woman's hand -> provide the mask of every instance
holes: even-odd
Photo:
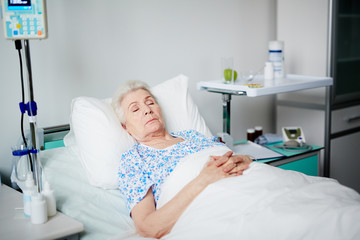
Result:
[[[228,167],[224,165],[229,160],[232,155],[232,154],[231,150],[223,155],[214,157],[215,156],[210,156],[209,162],[207,164],[204,168],[200,173],[198,177],[205,186],[206,186],[219,180],[225,178],[229,176],[229,170],[225,169]]]
[[[232,151],[230,151],[221,156],[213,156],[213,157],[217,163],[218,166],[224,166],[223,170],[227,173],[238,176],[238,175],[242,175],[244,170],[248,169],[250,163],[252,163],[252,159],[249,156],[245,155],[232,155]],[[224,164],[224,156],[229,156],[230,154],[230,156]]]
[[[226,168],[225,166],[224,171],[228,172],[229,174],[233,174],[237,176],[242,175],[245,170],[249,168],[250,163],[252,163],[252,159],[249,156],[245,155],[232,155],[225,164]]]
[[[203,181],[203,183],[207,185],[215,182],[224,178],[234,176],[238,176],[243,174],[243,171],[247,169],[252,161],[248,156],[244,155],[233,155],[233,151],[227,151],[224,155],[220,156],[210,156],[210,160],[206,166],[201,172],[199,176]]]

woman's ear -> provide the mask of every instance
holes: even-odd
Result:
[[[128,131],[127,132],[126,124],[125,123],[121,123],[121,125],[126,132],[131,136],[133,135]]]

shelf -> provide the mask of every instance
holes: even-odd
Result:
[[[355,13],[341,13],[343,14],[339,14],[339,18],[360,18],[360,14],[355,14],[357,13],[353,14]]]
[[[360,61],[360,57],[342,57],[337,59],[337,63],[342,63],[353,62]]]
[[[239,81],[239,83],[231,84],[225,84],[222,80],[208,81],[204,81],[198,82],[197,87],[200,90],[206,90],[212,92],[235,95],[245,95],[249,97],[253,97],[270,95],[289,92],[322,87],[331,86],[333,83],[333,79],[329,77],[318,77],[298,75],[288,74],[286,78],[273,80],[268,80],[264,81],[263,76],[257,77],[249,83],[258,84],[262,84],[262,87],[252,87],[246,86],[243,82]]]

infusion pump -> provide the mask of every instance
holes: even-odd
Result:
[[[45,0],[0,0],[2,9],[1,16],[3,20],[5,37],[7,39],[43,39],[47,38],[47,24],[46,11]]]
[[[305,143],[305,138],[304,133],[301,127],[284,127],[282,128],[283,138],[284,144],[289,144],[292,142],[298,142],[300,145]]]

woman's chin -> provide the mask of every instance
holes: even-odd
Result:
[[[155,122],[154,123],[147,125],[147,128],[150,133],[152,133],[163,132],[165,129],[163,125]]]

